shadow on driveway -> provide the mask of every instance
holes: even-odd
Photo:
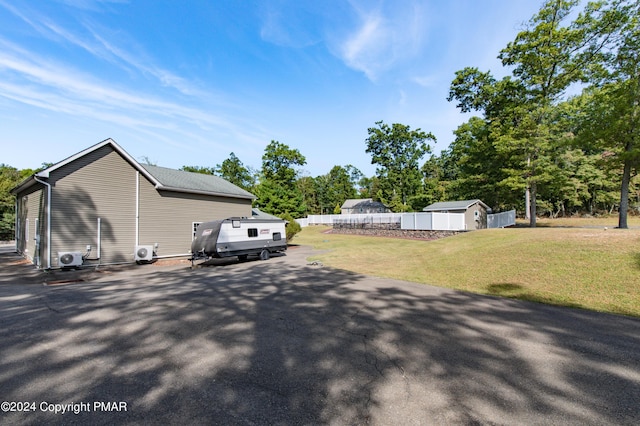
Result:
[[[446,289],[370,277],[305,264],[306,248],[263,262],[236,263],[193,269],[186,267],[135,269],[141,273],[116,272],[75,284],[53,287],[20,282],[19,274],[0,273],[0,400],[36,402],[37,411],[0,413],[0,424],[218,423],[223,424],[441,424],[446,423],[637,424],[640,420],[640,320],[451,291]],[[40,403],[89,403],[92,410],[61,414],[41,411]],[[98,412],[92,408],[95,401],[127,402],[127,411]],[[15,254],[1,254],[0,265],[19,260]]]

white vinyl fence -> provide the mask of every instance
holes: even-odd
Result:
[[[495,214],[491,214],[487,215],[487,228],[502,228],[511,226],[515,226],[516,222],[516,213],[515,209],[510,211]]]
[[[340,224],[383,224],[400,223],[402,213],[371,213],[369,214],[344,214],[322,215],[310,215],[306,218],[308,222],[307,225],[332,225],[337,223]],[[298,221],[303,227],[303,224]]]
[[[465,213],[449,213],[425,212],[423,213],[403,213],[402,218],[401,229],[406,230],[444,230],[457,231],[466,230],[465,219]]]
[[[295,219],[295,220],[301,227],[305,227],[309,226],[309,218],[307,217],[308,218],[303,218]]]
[[[382,213],[337,215],[310,215],[306,218],[295,220],[303,227],[314,225],[338,225],[363,227],[386,224],[397,227],[403,230],[442,230],[461,231],[466,230],[465,215],[461,213],[414,212],[416,213]],[[507,212],[487,215],[487,228],[501,228],[515,225],[516,211],[512,210]]]
[[[454,231],[465,230],[464,214],[460,213],[424,213],[384,213],[337,215],[310,215],[304,219],[295,219],[301,226],[318,225],[329,225],[360,226],[365,227],[371,225],[379,225],[383,224],[396,225],[399,229],[408,230],[450,230]]]

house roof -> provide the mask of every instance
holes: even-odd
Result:
[[[423,211],[435,211],[458,210],[465,210],[476,203],[480,203],[485,209],[489,209],[489,207],[479,199],[475,199],[473,200],[454,201],[442,202],[437,202],[430,205],[424,208],[423,207]]]
[[[37,183],[39,179],[48,179],[52,172],[96,150],[108,145],[118,153],[137,170],[155,185],[156,189],[171,191],[212,195],[249,199],[256,199],[254,195],[219,177],[215,176],[189,172],[154,166],[140,164],[112,139],[108,138],[55,164],[36,173],[25,180],[10,191],[14,194]]]
[[[341,208],[345,209],[352,208],[357,204],[366,201],[372,201],[371,197],[367,199],[349,199],[345,200]]]
[[[243,198],[254,199],[254,195],[220,177],[212,175],[199,173],[189,172],[146,164],[140,166],[143,168],[158,181],[156,188],[158,189],[182,192],[198,193],[216,195],[229,196],[237,198]]]
[[[358,208],[373,207],[379,207],[381,206],[387,208],[382,202],[375,201],[371,198],[367,198],[365,199],[349,199],[345,200],[345,201],[341,207],[343,209],[352,209],[358,207]]]

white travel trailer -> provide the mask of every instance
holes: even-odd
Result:
[[[227,219],[207,222],[200,224],[196,230],[196,234],[191,246],[192,262],[197,259],[219,258],[237,256],[241,260],[246,260],[249,255],[259,255],[261,260],[267,260],[272,253],[284,251],[287,249],[285,221],[277,219],[261,219],[232,217]]]

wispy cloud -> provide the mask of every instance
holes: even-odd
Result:
[[[348,66],[355,69],[363,71],[370,79],[374,80],[377,72],[384,67],[383,60],[387,63],[391,58],[384,60],[382,54],[387,47],[386,43],[388,30],[383,29],[382,18],[373,13],[367,16],[363,16],[363,22],[356,32],[349,37],[344,43],[341,49],[342,56]]]
[[[126,40],[127,36],[119,32],[120,37],[130,50],[123,48],[113,41],[109,41],[109,37],[100,34],[100,32],[108,32],[108,29],[103,29],[97,24],[88,18],[84,18],[80,26],[86,30],[84,34],[75,33],[33,10],[26,14],[12,6],[0,1],[0,5],[18,17],[39,33],[51,41],[58,42],[62,41],[66,43],[80,48],[100,60],[106,61],[127,70],[133,69],[146,76],[154,79],[165,87],[172,88],[185,95],[197,95],[201,90],[185,79],[168,70],[154,65],[154,61],[146,55],[142,48],[136,48],[136,43],[131,40]],[[119,1],[107,0],[103,1],[91,0],[64,1],[79,9],[95,10],[101,3],[124,3]]]
[[[129,3],[129,0],[58,0],[59,2],[78,9],[85,10],[93,10],[91,11],[99,10],[106,5],[112,4],[116,4]]]
[[[413,77],[413,81],[420,86],[427,88],[433,86],[440,81],[438,76],[434,75],[435,74],[431,74],[429,75],[425,75],[417,76]]]
[[[333,14],[338,13],[335,6],[328,7],[325,2],[302,2],[294,0],[264,0],[259,3],[260,35],[263,40],[279,46],[298,49],[305,48],[322,42],[324,38],[326,29],[330,22],[330,18]]]
[[[70,3],[81,9],[78,13],[66,15],[73,23],[59,21],[29,6],[19,9],[0,0],[0,6],[23,22],[38,39],[37,43],[30,44],[11,41],[0,36],[0,98],[60,115],[65,115],[95,128],[100,127],[127,135],[146,144],[150,141],[159,144],[178,147],[183,151],[196,152],[204,148],[216,152],[227,151],[229,141],[236,141],[235,152],[251,155],[260,150],[271,135],[258,120],[247,118],[244,112],[248,105],[243,101],[237,103],[232,94],[211,90],[156,64],[153,57],[134,39],[124,31],[102,26],[93,14],[101,11],[101,2],[83,1]],[[46,46],[64,46],[76,55],[83,55],[87,59],[74,65],[52,54]],[[94,72],[88,63],[96,65],[108,72]]]
[[[84,26],[98,44],[98,48],[94,47],[86,50],[123,68],[132,68],[146,76],[150,76],[161,84],[162,86],[172,88],[186,95],[198,95],[202,90],[196,87],[191,83],[185,79],[166,69],[154,65],[153,60],[146,55],[142,49],[138,48],[130,51],[109,40],[109,39],[98,33],[95,25],[85,23]],[[128,46],[135,46],[135,43],[129,41]],[[76,39],[69,38],[70,43]],[[84,48],[82,44],[77,45]]]
[[[393,68],[399,64],[418,55],[424,44],[428,30],[428,26],[425,17],[424,5],[417,2],[392,2],[388,3],[380,2],[374,8],[370,7],[371,3],[365,2],[358,4],[354,2],[352,6],[358,18],[358,22],[353,30],[347,33],[343,39],[339,40],[336,51],[347,66],[363,72],[370,80],[375,81],[380,74]]]
[[[0,71],[5,77],[0,85],[0,96],[25,104],[48,110],[80,117],[99,120],[133,128],[143,127],[156,130],[169,129],[176,126],[188,127],[187,124],[203,131],[215,129],[219,132],[236,134],[245,129],[246,123],[236,124],[233,119],[220,114],[206,112],[197,105],[197,98],[194,106],[172,102],[143,93],[137,93],[129,88],[115,86],[113,83],[98,79],[85,73],[27,51],[7,41],[0,39]]]
[[[373,82],[383,73],[392,69],[404,61],[410,60],[421,53],[429,29],[426,12],[427,5],[420,1],[407,1],[399,2],[388,0],[373,2],[366,0],[353,0],[347,3],[328,7],[322,2],[302,5],[298,2],[264,1],[260,13],[262,21],[260,32],[262,40],[281,46],[292,48],[303,48],[324,42],[331,53],[343,61],[347,67],[363,72]]]

